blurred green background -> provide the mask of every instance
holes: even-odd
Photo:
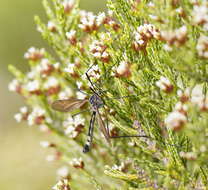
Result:
[[[25,70],[27,63],[23,58],[23,54],[30,46],[41,47],[47,47],[47,44],[41,38],[40,34],[36,31],[36,27],[33,20],[35,14],[45,18],[44,10],[42,6],[42,0],[20,0],[16,1],[10,0],[0,0],[1,4],[0,9],[0,87],[0,158],[0,190],[45,190],[50,189],[56,183],[56,170],[61,163],[48,163],[45,158],[50,152],[40,147],[39,142],[48,138],[47,136],[42,134],[36,127],[29,127],[23,123],[17,124],[13,117],[14,114],[19,111],[19,107],[24,105],[22,98],[15,94],[8,91],[8,83],[12,80],[13,76],[7,71],[8,64],[13,64]],[[101,0],[97,1],[93,0],[81,0],[81,7],[88,10],[95,12],[103,11],[105,8],[105,0]]]

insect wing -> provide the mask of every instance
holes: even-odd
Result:
[[[103,120],[102,119],[98,109],[95,111],[97,112],[97,116],[98,124],[100,128],[100,129],[102,132],[104,136],[108,143],[110,143],[110,137],[108,132],[106,128]]]
[[[71,99],[63,100],[58,100],[52,103],[52,105],[51,105],[53,109],[61,112],[65,112],[74,111],[72,110],[77,109],[84,105],[88,100],[83,100],[72,98]]]

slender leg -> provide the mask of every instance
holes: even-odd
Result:
[[[138,137],[151,138],[149,136],[143,135],[126,135],[122,136],[113,136],[109,138],[127,138],[134,137]]]
[[[76,116],[77,115],[81,114],[81,113],[89,111],[89,109],[88,109],[81,111],[72,115],[72,118]]]
[[[79,89],[75,89],[78,91],[86,95],[91,95]]]
[[[111,136],[109,137],[114,139],[119,138],[124,138],[137,137],[149,138],[153,140],[156,140],[148,136],[144,135],[131,135],[127,136],[129,135],[125,135],[123,136],[115,136],[111,137]],[[178,145],[171,144],[163,142],[163,144],[172,146],[179,147]]]
[[[84,144],[83,152],[86,153],[90,151],[91,143],[92,145],[93,136],[94,124],[95,120],[96,112],[93,112],[91,117],[89,130],[88,133],[87,141],[85,145]]]
[[[151,138],[149,136],[143,135],[131,135],[117,136],[110,136],[110,133],[108,124],[108,120],[106,110],[105,111],[106,117],[107,119],[106,124],[107,122],[106,129],[108,133],[110,138],[123,138],[134,137],[138,137]]]
[[[96,89],[96,88],[90,78],[88,74],[86,73],[85,73],[89,82],[90,82],[91,86],[90,90],[91,89],[96,95],[97,93],[95,89]]]

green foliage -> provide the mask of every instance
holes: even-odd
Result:
[[[49,21],[48,25],[43,23],[39,17],[35,17],[36,24],[41,34],[54,50],[56,57],[52,56],[43,49],[39,50],[34,48],[30,49],[24,56],[28,59],[31,70],[28,74],[23,74],[12,66],[8,67],[17,79],[10,84],[10,89],[19,93],[25,98],[29,108],[16,115],[18,121],[27,120],[29,125],[38,125],[43,129],[59,136],[60,141],[47,144],[47,147],[53,147],[56,155],[53,159],[61,159],[71,165],[70,180],[68,176],[63,176],[67,181],[61,181],[54,189],[69,189],[69,184],[72,189],[90,188],[101,189],[207,189],[208,166],[207,161],[208,157],[207,126],[208,120],[207,75],[208,53],[208,43],[207,30],[208,22],[205,18],[207,13],[199,10],[207,9],[207,3],[202,1],[195,2],[171,0],[165,1],[108,0],[107,5],[109,10],[108,14],[96,14],[83,12],[79,7],[79,2],[54,0],[50,3],[44,0],[44,5]],[[62,113],[55,111],[51,108],[51,103],[57,99],[70,98],[86,98],[86,94],[79,93],[78,88],[92,95],[89,82],[85,76],[87,70],[94,85],[98,92],[104,91],[101,97],[105,103],[104,107],[99,109],[106,126],[109,124],[111,135],[124,136],[146,135],[147,137],[116,138],[111,140],[112,145],[110,147],[101,136],[101,132],[96,129],[94,135],[94,141],[91,152],[84,154],[81,149],[85,143],[90,119],[90,111],[71,117],[76,113],[84,110],[86,106],[69,113]],[[80,160],[73,159],[81,156]]]

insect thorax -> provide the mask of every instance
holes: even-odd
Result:
[[[104,104],[103,100],[96,94],[93,94],[89,99],[89,101],[93,108],[99,108],[103,106]]]

